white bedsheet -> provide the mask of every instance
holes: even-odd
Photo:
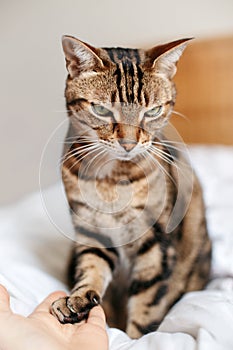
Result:
[[[202,350],[233,349],[233,219],[233,147],[214,146],[210,147],[191,147],[191,159],[203,185],[207,211],[207,219],[209,231],[213,241],[213,251],[212,280],[205,291],[195,292],[187,294],[173,308],[162,323],[158,331],[144,336],[138,340],[132,340],[124,333],[115,329],[108,329],[110,350],[125,349],[187,350]],[[4,284],[10,292],[12,308],[17,312],[26,315],[49,293],[58,289],[67,290],[65,283],[66,264],[71,244],[70,240],[64,236],[53,226],[45,212],[38,192],[11,206],[0,208],[0,283]],[[71,230],[70,217],[64,205],[55,200],[54,209],[55,215],[62,219],[67,231]],[[47,196],[52,199],[56,197],[59,190],[57,185],[46,190]]]

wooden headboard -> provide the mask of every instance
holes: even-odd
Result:
[[[178,71],[175,79],[178,93],[177,98],[177,102],[175,106],[175,110],[185,115],[188,120],[175,115],[172,116],[172,123],[176,128],[186,143],[210,143],[233,144],[233,36],[231,37],[205,40],[201,41],[195,40],[189,44],[178,64]]]

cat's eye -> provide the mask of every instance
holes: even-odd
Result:
[[[108,109],[105,107],[101,105],[96,104],[92,104],[92,109],[95,114],[99,116],[105,117],[110,116],[112,116],[112,112]]]
[[[146,111],[144,115],[147,117],[157,117],[162,113],[163,107],[161,106],[157,106],[153,108],[147,111]]]

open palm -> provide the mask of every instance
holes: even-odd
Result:
[[[25,350],[29,349],[38,350],[44,349],[47,350],[73,350],[77,348],[84,350],[108,350],[108,340],[105,328],[105,317],[102,308],[99,306],[93,308],[90,313],[87,322],[80,324],[61,324],[49,311],[51,303],[66,294],[62,292],[55,292],[51,294],[34,310],[32,314],[27,317],[15,314],[11,311],[9,303],[9,297],[8,293],[4,287],[0,285],[0,338],[1,350]]]

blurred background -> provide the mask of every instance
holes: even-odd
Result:
[[[195,64],[186,86],[178,75],[178,91],[180,86],[180,98],[187,101],[187,87],[199,89],[198,81],[194,82],[198,72],[204,75],[213,55],[211,50],[216,47],[215,43],[225,37],[223,45],[225,51],[217,50],[223,61],[227,59],[230,63],[228,67],[222,64],[213,67],[213,71],[218,71],[222,84],[227,84],[226,89],[221,85],[218,91],[209,74],[212,96],[218,98],[220,93],[224,95],[221,99],[232,105],[232,87],[233,11],[233,0],[197,0],[193,1],[181,0],[171,1],[161,0],[101,0],[97,1],[91,0],[48,0],[44,1],[26,0],[0,0],[0,39],[1,44],[0,85],[1,107],[0,122],[1,158],[0,205],[7,204],[18,199],[26,194],[39,188],[38,178],[40,161],[45,144],[56,127],[66,118],[64,98],[64,88],[66,73],[61,44],[61,35],[66,34],[73,35],[95,46],[115,46],[148,48],[160,43],[184,37],[195,37],[197,42],[201,42],[201,54],[207,56],[202,71],[195,70]],[[59,142],[52,145],[47,156],[46,173],[43,185],[47,186],[55,181],[55,171],[62,147]],[[230,131],[226,143],[230,143],[232,119],[231,114],[231,123],[224,127]],[[190,70],[190,63],[184,59],[183,68],[186,72]],[[209,142],[219,142],[217,135],[213,133]],[[193,53],[194,61],[200,59],[200,49],[198,54]],[[195,109],[196,99],[191,97],[192,108]],[[191,54],[197,44],[195,42],[189,49]],[[194,142],[187,133],[186,141]],[[205,87],[205,96],[209,96],[208,87]],[[207,125],[202,124],[202,135]],[[205,142],[201,136],[196,142]],[[204,98],[202,105],[206,105],[206,98]],[[181,112],[185,112],[185,108],[181,106]],[[224,93],[227,88],[227,97]],[[183,104],[178,101],[178,106]],[[180,63],[181,68],[183,57]]]

